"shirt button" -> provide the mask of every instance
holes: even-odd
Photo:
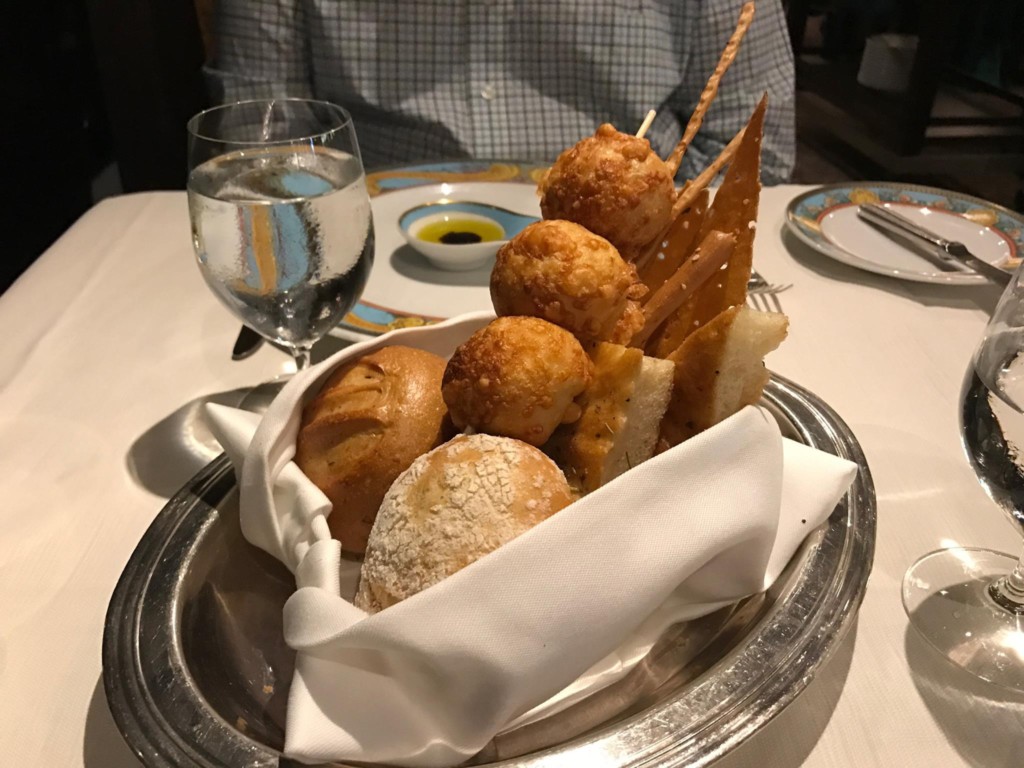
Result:
[[[494,99],[496,95],[496,89],[493,83],[489,83],[484,85],[480,92],[480,96],[485,100],[490,101]]]

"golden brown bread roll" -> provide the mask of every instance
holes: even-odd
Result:
[[[591,378],[591,363],[579,342],[567,330],[533,317],[501,317],[482,328],[456,349],[444,373],[442,393],[456,427],[511,437],[537,445],[544,444],[558,424],[578,418],[579,410],[572,400],[584,390]]]
[[[340,541],[345,552],[362,553],[381,502],[392,483],[414,460],[443,441],[442,426],[447,411],[440,393],[445,363],[441,357],[422,350],[389,345],[341,367],[330,376],[315,399],[304,408],[298,440],[295,461],[305,474],[327,495],[333,506],[328,522],[332,535]]]
[[[675,196],[673,170],[652,151],[648,140],[618,131],[610,124],[602,124],[593,136],[585,138],[561,154],[540,182],[541,208],[544,219],[564,219],[576,222],[611,241],[627,260],[633,260],[645,246],[657,238],[670,223]]]
[[[388,491],[370,536],[355,605],[373,614],[435,584],[526,531],[572,502],[574,498],[559,468],[538,449],[515,439],[480,434],[457,437],[415,461]]]
[[[581,342],[606,341],[625,343],[643,326],[644,320],[637,301],[646,291],[633,265],[626,262],[610,242],[575,223],[557,220],[535,222],[514,237],[498,251],[490,282],[491,297],[496,314],[503,316],[518,315],[542,318],[572,332]]]

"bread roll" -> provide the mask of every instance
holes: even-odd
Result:
[[[443,394],[456,427],[515,438],[537,446],[543,444],[560,423],[576,420],[580,412],[572,400],[586,388],[591,378],[591,363],[581,345],[571,333],[551,323],[532,317],[500,317],[475,333],[455,351],[444,373]]]
[[[583,343],[600,340],[626,343],[642,326],[644,319],[636,300],[646,292],[633,265],[626,262],[610,242],[571,221],[546,220],[531,224],[498,250],[490,282],[492,303],[498,316],[531,316],[545,319],[570,331]]]
[[[440,392],[445,363],[441,357],[422,350],[389,345],[341,367],[332,374],[314,400],[303,411],[295,460],[304,473],[329,497],[333,507],[327,521],[333,536],[341,541],[344,551],[359,554],[363,552],[380,503],[391,484],[414,460],[443,441],[442,426],[447,411]]]
[[[573,496],[559,468],[538,449],[515,439],[478,434],[458,437],[416,460],[388,491],[370,536],[355,604],[371,613],[391,606],[436,583],[491,552],[573,502]]]
[[[610,124],[602,124],[594,134],[561,153],[539,184],[541,210],[545,219],[569,219],[610,240],[621,251],[624,258],[632,259],[667,228],[672,217],[675,194],[673,178],[674,172],[652,149],[648,140],[618,131]]]

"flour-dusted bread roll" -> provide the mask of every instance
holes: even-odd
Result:
[[[383,610],[444,579],[536,525],[575,500],[562,473],[554,463],[539,450],[523,442],[509,438],[478,434],[458,437],[416,460],[388,491],[369,538],[355,605],[371,613]]]
[[[359,554],[363,552],[380,503],[394,480],[420,456],[441,443],[446,410],[441,394],[441,382],[446,362],[441,357],[422,350],[400,346],[387,346],[342,366],[331,375],[315,399],[304,408],[295,459],[299,467],[329,498],[333,507],[327,521],[333,536],[341,541],[344,551]]]

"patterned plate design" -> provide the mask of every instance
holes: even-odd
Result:
[[[925,186],[884,182],[863,182],[855,184],[838,184],[817,188],[794,199],[787,208],[787,225],[796,236],[823,255],[857,268],[901,279],[922,282],[959,285],[983,284],[986,279],[970,271],[944,271],[924,256],[915,253],[894,242],[857,217],[856,206],[865,203],[880,203],[894,208],[948,239],[963,241],[975,255],[1009,271],[1016,269],[1024,252],[1024,216],[979,198]]]

